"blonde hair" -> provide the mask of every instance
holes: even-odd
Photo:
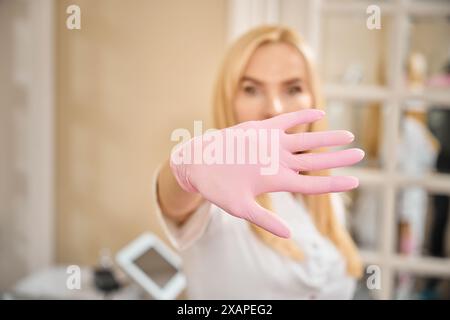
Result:
[[[315,108],[323,109],[317,76],[314,70],[312,55],[305,43],[300,39],[294,31],[288,28],[279,26],[261,26],[251,30],[239,38],[229,49],[222,64],[217,80],[213,97],[214,117],[215,127],[219,129],[235,125],[236,121],[233,106],[233,100],[241,78],[248,62],[256,49],[267,43],[286,43],[296,47],[306,63],[307,73]],[[316,227],[321,234],[331,240],[346,260],[348,274],[355,277],[360,277],[362,273],[362,264],[356,246],[344,226],[339,223],[332,207],[330,194],[322,194],[318,195],[303,195],[305,205],[312,217]],[[250,223],[251,230],[267,245],[279,253],[297,261],[303,261],[304,253],[293,240],[280,238]],[[264,194],[257,197],[258,203],[267,209],[272,210],[272,205],[268,195]],[[308,131],[318,131],[325,130],[326,126],[325,121],[319,121],[310,125]],[[304,174],[327,176],[328,172],[324,170],[316,172],[309,172]]]

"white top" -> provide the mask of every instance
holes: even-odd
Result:
[[[157,204],[158,218],[168,238],[179,251],[183,259],[183,267],[187,280],[187,293],[189,299],[349,299],[353,297],[356,281],[347,275],[345,261],[330,240],[320,235],[301,200],[286,192],[270,193],[274,211],[287,222],[291,229],[293,239],[305,253],[305,259],[299,263],[281,255],[265,244],[252,232],[247,221],[231,216],[220,208],[206,201],[197,209],[181,227],[177,227],[172,221],[164,216]],[[343,217],[344,212],[341,197],[332,193],[332,200],[335,211]]]

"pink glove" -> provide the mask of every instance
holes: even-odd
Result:
[[[234,216],[245,219],[278,236],[286,238],[290,237],[290,231],[286,224],[276,215],[262,207],[255,201],[255,197],[263,193],[284,191],[311,194],[346,191],[358,187],[358,181],[356,177],[334,176],[310,176],[298,174],[303,171],[313,171],[351,165],[361,161],[365,153],[359,149],[350,149],[332,152],[295,154],[321,147],[347,144],[353,141],[354,137],[350,132],[344,130],[289,134],[284,131],[294,126],[313,122],[323,118],[325,112],[315,109],[308,109],[284,114],[266,120],[245,122],[232,127],[199,136],[175,147],[171,155],[170,164],[173,173],[181,187],[188,192],[199,192],[204,198]],[[243,137],[244,144],[231,143],[233,135]],[[264,158],[264,152],[271,155]]]

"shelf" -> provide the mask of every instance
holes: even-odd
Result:
[[[406,9],[409,14],[416,16],[445,16],[450,14],[450,5],[448,0],[444,1],[429,1],[421,0],[419,1],[411,1],[409,5],[408,5]]]
[[[381,186],[388,183],[392,183],[398,188],[412,186],[418,186],[432,192],[440,192],[450,194],[450,174],[434,173],[429,173],[422,176],[409,176],[405,174],[401,174],[390,175],[381,169],[363,168],[352,167],[354,168],[341,168],[332,170],[334,175],[352,175],[358,177],[362,186],[367,185],[377,185]]]
[[[332,99],[350,100],[357,101],[381,101],[386,99],[389,95],[389,91],[385,88],[381,86],[371,85],[349,85],[329,84],[324,85],[324,92],[326,97]]]
[[[396,272],[405,271],[420,275],[433,276],[439,276],[450,277],[450,258],[438,258],[423,256],[404,256],[399,254],[395,254],[386,259],[379,253],[375,251],[365,250],[360,250],[360,252],[364,265],[377,265],[381,267],[386,266],[393,268]]]
[[[385,101],[393,95],[387,88],[376,85],[351,85],[329,84],[324,84],[324,91],[326,98],[337,100],[360,101]],[[400,92],[400,99],[407,100],[416,99],[425,101],[431,104],[430,106],[438,104],[443,108],[450,108],[450,88],[444,89],[427,88],[420,92],[412,92],[407,90]]]
[[[401,187],[405,187],[413,185],[415,186],[419,186],[423,187],[429,191],[434,192],[441,192],[450,194],[450,174],[433,173],[429,173],[421,177],[413,177],[405,175],[397,175],[395,178],[397,185]]]
[[[427,88],[422,92],[418,93],[410,92],[405,93],[404,96],[405,99],[414,99],[423,100],[428,102],[432,104],[438,104],[443,108],[450,108],[450,88],[444,89],[439,89]]]

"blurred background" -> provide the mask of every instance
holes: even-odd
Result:
[[[353,144],[366,150],[366,159],[359,166],[339,171],[358,175],[361,187],[344,195],[348,211],[348,227],[358,243],[366,264],[381,268],[381,288],[370,291],[362,278],[355,299],[450,299],[450,237],[449,233],[450,155],[450,1],[420,0],[365,1],[361,0],[148,0],[0,0],[0,294],[7,298],[17,291],[32,297],[99,298],[95,291],[71,292],[54,290],[50,283],[67,278],[65,266],[75,264],[86,270],[99,265],[143,232],[150,231],[165,239],[157,226],[151,192],[155,170],[167,157],[173,145],[169,136],[176,127],[192,129],[193,121],[203,119],[210,125],[211,92],[219,64],[229,43],[251,27],[266,23],[278,23],[293,27],[306,39],[316,54],[331,127],[352,130],[357,138]],[[81,29],[69,29],[66,24],[71,4],[80,7]],[[380,29],[367,26],[369,5],[376,5],[381,14]]]

